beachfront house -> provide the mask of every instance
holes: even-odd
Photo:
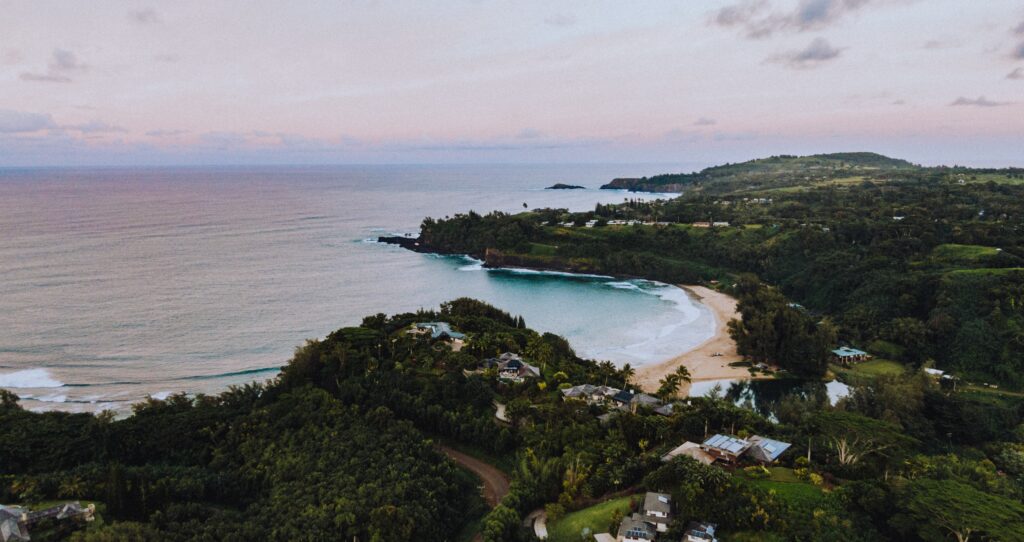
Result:
[[[656,529],[655,525],[647,521],[639,513],[634,513],[629,517],[623,518],[618,530],[618,540],[621,542],[654,542],[656,535]]]
[[[735,464],[739,459],[750,447],[751,443],[743,439],[729,435],[715,434],[704,442],[701,446],[702,449],[717,460],[723,461],[729,464]]]
[[[852,363],[860,362],[869,360],[872,356],[865,352],[854,348],[844,346],[833,350],[832,349],[833,361],[845,365],[849,365]]]
[[[705,522],[691,521],[687,526],[684,533],[683,542],[717,542],[717,538],[715,538],[715,532],[717,525]]]
[[[562,391],[564,401],[572,399],[584,401],[588,404],[593,405],[603,405],[622,390],[607,386],[600,386],[588,384],[583,384],[560,390]]]
[[[414,324],[414,332],[424,334],[429,333],[432,339],[442,339],[440,340],[456,339],[460,340],[465,339],[465,335],[453,330],[447,322],[425,322]]]
[[[671,507],[670,496],[664,493],[646,492],[643,508],[644,516],[645,521],[654,525],[657,532],[667,532],[671,516]]]
[[[747,452],[748,457],[755,461],[764,465],[774,463],[792,444],[756,435],[749,439],[751,445]]]
[[[668,452],[662,456],[662,461],[667,462],[679,456],[686,456],[706,465],[710,465],[714,462],[716,458],[702,449],[700,444],[690,441],[686,441],[681,445]]]

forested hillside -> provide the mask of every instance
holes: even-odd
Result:
[[[863,347],[878,355],[916,365],[934,358],[938,366],[966,376],[1020,388],[1024,386],[1024,170],[981,170],[903,167],[904,162],[879,158],[857,162],[844,155],[830,155],[873,171],[853,178],[818,177],[798,180],[806,166],[826,159],[780,157],[722,168],[757,172],[759,183],[718,178],[669,201],[599,205],[593,212],[570,214],[560,210],[542,210],[515,215],[467,213],[448,220],[424,220],[421,237],[424,246],[438,251],[469,253],[486,260],[488,264],[545,268],[641,277],[681,284],[715,280],[732,283],[739,273],[753,273],[816,316],[828,316],[838,328],[838,341]],[[648,224],[607,225],[626,220],[644,221]],[[597,221],[594,227],[581,227],[589,220]]]
[[[941,388],[918,371],[854,382],[852,396],[830,406],[819,383],[812,382],[782,397],[760,397],[757,411],[736,405],[737,395],[753,392],[756,384],[676,403],[671,415],[644,407],[624,409],[563,398],[562,389],[582,383],[627,387],[633,370],[579,359],[563,339],[527,329],[522,319],[468,298],[444,304],[438,312],[366,317],[360,326],[344,328],[300,348],[275,381],[228,390],[217,397],[176,397],[139,404],[130,418],[24,411],[14,395],[4,392],[0,404],[0,503],[29,505],[73,498],[98,504],[98,520],[73,532],[34,530],[33,541],[69,538],[76,541],[325,540],[367,541],[468,540],[478,531],[486,542],[526,541],[533,536],[521,518],[543,507],[551,525],[596,503],[649,490],[671,494],[674,518],[665,537],[678,538],[689,520],[717,522],[721,540],[789,540],[810,541],[943,540],[968,532],[995,540],[1024,541],[1024,409],[1019,398],[994,399]],[[698,441],[715,432],[768,435],[794,444],[772,469],[707,466],[684,456],[665,462],[661,455],[687,440]],[[476,493],[474,480],[435,450],[439,439],[496,464],[512,477],[510,492],[488,513]],[[539,375],[521,382],[498,379],[492,370],[479,370],[482,360],[511,351],[538,367]],[[447,340],[409,332],[414,322],[440,319],[466,335],[458,352]],[[611,514],[594,527],[614,532],[619,516]],[[677,388],[665,382],[659,398],[673,402]],[[506,406],[507,423],[496,419],[495,401]],[[760,292],[753,283],[745,294],[760,304]]]

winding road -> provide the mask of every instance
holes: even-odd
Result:
[[[443,445],[437,447],[447,456],[461,466],[469,470],[482,480],[483,484],[482,495],[490,507],[494,508],[509,491],[509,480],[506,474],[497,468],[476,458]]]

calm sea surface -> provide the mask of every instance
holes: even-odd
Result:
[[[621,202],[627,194],[595,189],[615,176],[648,175],[678,168],[667,166],[386,166],[42,170],[0,170],[0,386],[20,395],[26,408],[74,410],[125,409],[134,401],[179,391],[213,393],[229,385],[270,378],[306,338],[319,338],[339,327],[357,323],[368,313],[414,311],[459,296],[473,296],[523,316],[530,327],[566,336],[582,356],[636,364],[659,361],[701,342],[714,332],[711,314],[677,289],[647,282],[505,270],[486,270],[467,258],[421,255],[373,241],[380,234],[416,232],[423,216],[441,217],[459,212],[551,207],[586,210],[598,203]],[[542,190],[557,181],[595,188],[573,191]]]

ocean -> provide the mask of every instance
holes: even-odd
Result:
[[[419,254],[376,242],[378,235],[415,233],[424,216],[441,217],[463,212],[558,207],[579,211],[631,197],[667,197],[597,190],[598,186],[617,176],[642,176],[685,168],[660,165],[210,167],[133,169],[0,169],[0,386],[19,394],[26,409],[126,412],[134,401],[177,393],[215,393],[231,385],[272,378],[298,345],[371,314],[416,311],[462,295],[481,299],[525,318],[529,327],[563,335],[583,357],[637,365],[660,361],[696,345],[712,335],[714,324],[710,312],[677,288],[651,282],[517,270],[486,270],[469,258]],[[543,190],[556,182],[584,185],[588,190]]]

